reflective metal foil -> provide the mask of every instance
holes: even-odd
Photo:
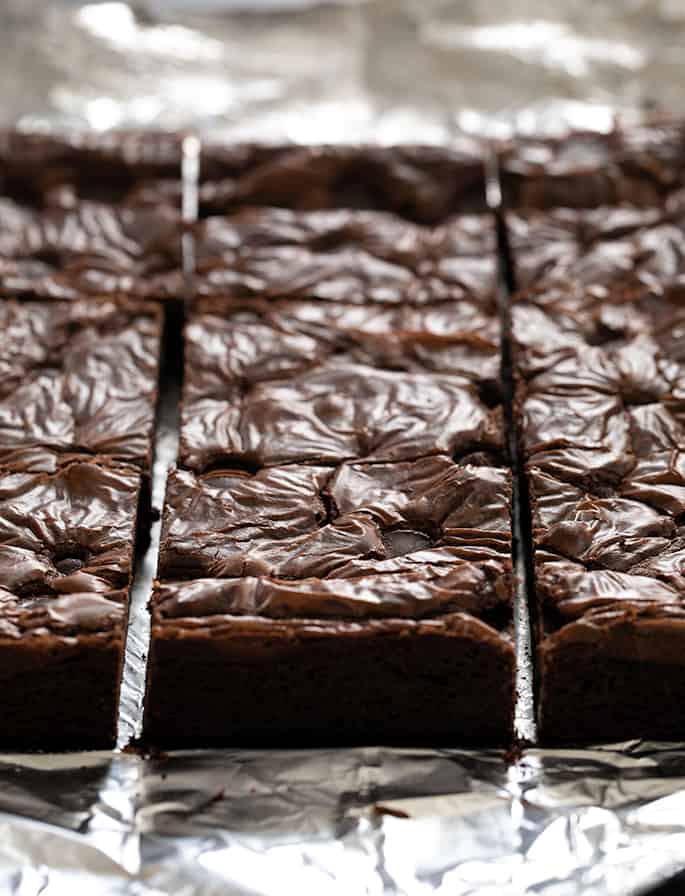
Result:
[[[631,896],[685,867],[685,744],[631,742],[590,749],[564,750],[525,749],[517,762],[498,751],[369,748],[308,751],[207,750],[174,752],[149,758],[122,749],[139,728],[149,627],[145,606],[155,572],[159,521],[136,572],[121,705],[119,750],[93,753],[0,755],[0,892],[20,896],[68,894],[248,894],[252,896],[389,894]],[[606,129],[616,115],[635,120],[647,112],[681,113],[685,89],[685,5],[674,0],[508,1],[495,4],[472,0],[352,0],[322,3],[305,0],[188,0],[95,3],[5,0],[0,7],[0,122],[37,128],[186,127],[232,138],[442,143],[460,130],[505,136],[513,131],[560,131],[569,125]],[[153,477],[153,504],[161,508],[168,467],[176,457],[178,377],[167,362]],[[518,612],[518,640],[521,657],[519,731],[533,736],[531,681],[525,613]],[[193,144],[187,145],[185,212],[193,216]]]

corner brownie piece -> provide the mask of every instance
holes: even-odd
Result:
[[[450,147],[419,146],[325,145],[316,146],[204,143],[201,156],[200,215],[223,214],[244,205],[262,205],[303,210],[346,208],[388,211],[417,222],[434,224],[455,213],[485,210],[485,143],[477,138],[464,135],[456,139]]]
[[[0,742],[3,748],[108,747],[114,743],[134,544],[140,478],[139,471],[74,459],[50,473],[0,473]]]
[[[515,655],[511,636],[510,485],[508,470],[456,463],[444,454],[398,463],[351,462],[333,466],[293,464],[250,473],[228,469],[202,475],[178,470],[169,479],[160,558],[160,583],[152,596],[152,637],[145,711],[145,735],[152,743],[335,744],[379,741],[397,743],[506,743],[512,735]]]
[[[492,220],[486,216],[469,215],[453,217],[437,228],[423,227],[382,212],[335,211],[303,212],[280,209],[245,208],[229,216],[211,217],[197,224],[195,292],[199,297],[230,298],[292,298],[361,304],[413,305],[481,298],[491,303],[496,275],[496,236]]]
[[[600,219],[606,226],[614,212],[602,210],[595,216],[578,216],[586,235],[577,245],[577,259],[540,276],[514,302],[513,320],[520,434],[531,498],[537,602],[540,737],[546,742],[567,743],[642,737],[681,737],[685,729],[685,611],[682,570],[685,559],[685,457],[682,450],[685,440],[685,308],[682,281],[682,231],[668,223],[615,233],[615,238],[588,238]]]
[[[80,200],[94,200],[106,203],[124,203],[134,205],[153,205],[168,204],[180,209],[182,188],[181,176],[183,135],[171,132],[114,131],[103,134],[84,132],[53,134],[15,130],[0,130],[0,194],[39,208],[57,206],[66,208],[76,206]]]
[[[4,348],[0,363],[0,469],[54,472],[65,455],[85,453],[135,465],[149,475],[157,395],[161,329],[160,307],[150,303],[87,299],[70,302],[0,302],[0,340]]]
[[[8,198],[0,198],[0,296],[73,299],[86,295],[122,295],[156,298],[180,298],[183,294],[181,246],[181,222],[179,213],[167,207],[133,208],[83,200],[69,209],[54,208],[37,209]]]
[[[575,131],[560,137],[517,137],[501,148],[499,160],[505,204],[510,208],[531,208],[544,209],[556,207],[593,208],[602,205],[624,203],[642,207],[659,206],[669,194],[685,186],[685,121],[674,120],[624,128],[616,127],[611,132]]]

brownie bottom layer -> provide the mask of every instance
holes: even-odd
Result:
[[[539,709],[539,739],[544,744],[586,744],[637,738],[662,739],[682,739],[685,734],[685,665],[635,661],[610,658],[598,651],[576,648],[558,652],[551,658],[543,659],[540,664],[541,678]]]
[[[100,640],[94,637],[89,645],[75,640],[71,642],[54,640],[52,645],[0,643],[0,745],[3,749],[14,748],[47,750],[108,748],[115,744],[120,672],[122,651],[119,639]]]
[[[144,737],[150,744],[160,746],[195,746],[221,743],[238,746],[335,746],[379,743],[400,745],[509,744],[512,738],[514,693],[514,657],[469,639],[424,635],[417,637],[373,638],[335,644],[330,637],[284,649],[261,643],[251,659],[242,644],[240,661],[231,658],[224,647],[206,638],[157,639],[153,642],[146,703]]]

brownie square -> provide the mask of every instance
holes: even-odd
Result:
[[[224,214],[243,205],[262,205],[300,210],[359,209],[387,211],[420,223],[435,224],[455,213],[485,210],[485,158],[488,150],[483,140],[463,135],[449,147],[416,146],[328,145],[315,146],[252,144],[229,144],[209,140],[203,145],[201,157],[200,215]]]
[[[611,132],[577,131],[558,137],[517,137],[500,149],[499,160],[505,204],[510,208],[549,209],[556,207],[593,208],[604,205],[623,203],[647,208],[660,206],[667,196],[685,185],[685,121],[673,120],[632,127],[615,127]]]
[[[0,473],[0,741],[4,748],[110,747],[114,742],[133,556],[140,476],[134,468],[108,466],[81,459],[66,463],[52,473]]]
[[[181,249],[181,223],[179,213],[167,207],[135,208],[92,201],[83,201],[70,208],[37,209],[8,198],[0,198],[0,296],[74,299],[84,296],[116,296],[177,299],[183,297],[183,283]]]
[[[170,476],[165,509],[158,584],[151,600],[152,636],[145,714],[145,735],[152,743],[333,744],[381,741],[392,743],[505,743],[512,734],[515,655],[511,636],[510,477],[505,469],[456,463],[444,454],[398,463],[350,462],[333,466],[292,464],[251,473],[229,469],[202,474],[178,470]]]
[[[238,464],[252,469],[288,462],[339,463],[348,459],[365,457],[379,461],[404,460],[444,452],[460,458],[479,451],[501,458],[503,445],[500,383],[499,323],[496,315],[473,303],[415,308],[405,306],[386,308],[283,302],[228,309],[205,304],[191,315],[186,328],[185,378],[181,411],[180,464],[197,470]]]
[[[520,437],[531,500],[537,606],[540,737],[546,742],[568,743],[643,737],[680,737],[685,729],[685,614],[682,573],[685,541],[685,464],[681,450],[685,442],[685,309],[681,269],[682,231],[668,222],[589,239],[598,218],[578,216],[585,234],[578,242],[576,260],[534,280],[515,300],[513,318]],[[598,215],[607,223],[611,213]]]
[[[0,469],[54,472],[66,455],[86,453],[104,459],[126,462],[149,474],[157,395],[161,329],[161,311],[155,304],[86,299],[69,302],[0,302],[0,339],[5,349],[0,360]]]
[[[168,204],[180,210],[182,188],[181,173],[183,149],[183,135],[171,132],[114,131],[103,134],[87,132],[52,134],[3,129],[0,133],[0,194],[36,208],[55,207],[72,208],[82,200],[92,200],[108,204],[151,205]]]
[[[195,292],[200,297],[239,299],[301,299],[359,304],[415,305],[471,300],[491,302],[496,275],[496,234],[491,217],[472,215],[453,217],[439,227],[423,227],[382,212],[334,211],[303,212],[280,209],[247,208],[228,216],[213,216],[197,224]]]

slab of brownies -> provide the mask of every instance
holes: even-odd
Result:
[[[497,280],[498,240],[485,207],[485,147],[469,138],[449,149],[204,145],[201,156],[200,219],[191,229],[195,270],[184,332],[185,361],[178,464],[169,474],[152,617],[144,734],[152,744],[510,743],[513,735],[515,656],[512,626],[511,495]],[[685,727],[682,611],[685,492],[682,343],[685,330],[683,129],[680,122],[555,140],[516,140],[499,151],[507,212],[504,223],[518,290],[512,303],[514,414],[531,517],[540,730],[543,742],[681,736]],[[136,540],[145,535],[163,319],[170,302],[186,296],[181,253],[181,138],[167,135],[57,138],[0,133],[0,689],[0,739],[4,746],[105,746],[113,743]]]
[[[154,743],[312,744],[383,742],[506,743],[512,736],[515,659],[512,635],[511,484],[504,449],[494,226],[490,218],[452,217],[436,227],[417,226],[389,213],[340,209],[310,212],[252,207],[202,222],[197,233],[197,303],[187,322],[179,465],[168,481],[157,586],[152,599],[152,631],[144,735]]]
[[[162,307],[141,297],[175,297],[180,280],[180,212],[181,141],[177,135],[57,136],[0,131],[0,388],[0,739],[3,745],[32,748],[109,746],[114,742],[130,588],[137,542],[146,540],[162,323]]]
[[[149,486],[150,457],[157,389],[161,317],[157,306],[121,301],[84,299],[72,302],[0,302],[0,329],[4,350],[0,365],[0,731],[3,746],[53,747],[110,745],[115,737],[118,698],[139,507]]]
[[[685,280],[685,237],[679,201],[656,212],[609,209],[510,216],[509,223],[521,287],[512,311],[518,393],[519,430],[532,511],[537,609],[540,737],[546,742],[581,742],[639,737],[678,737],[685,729],[685,613],[683,602],[685,551],[685,403]]]

